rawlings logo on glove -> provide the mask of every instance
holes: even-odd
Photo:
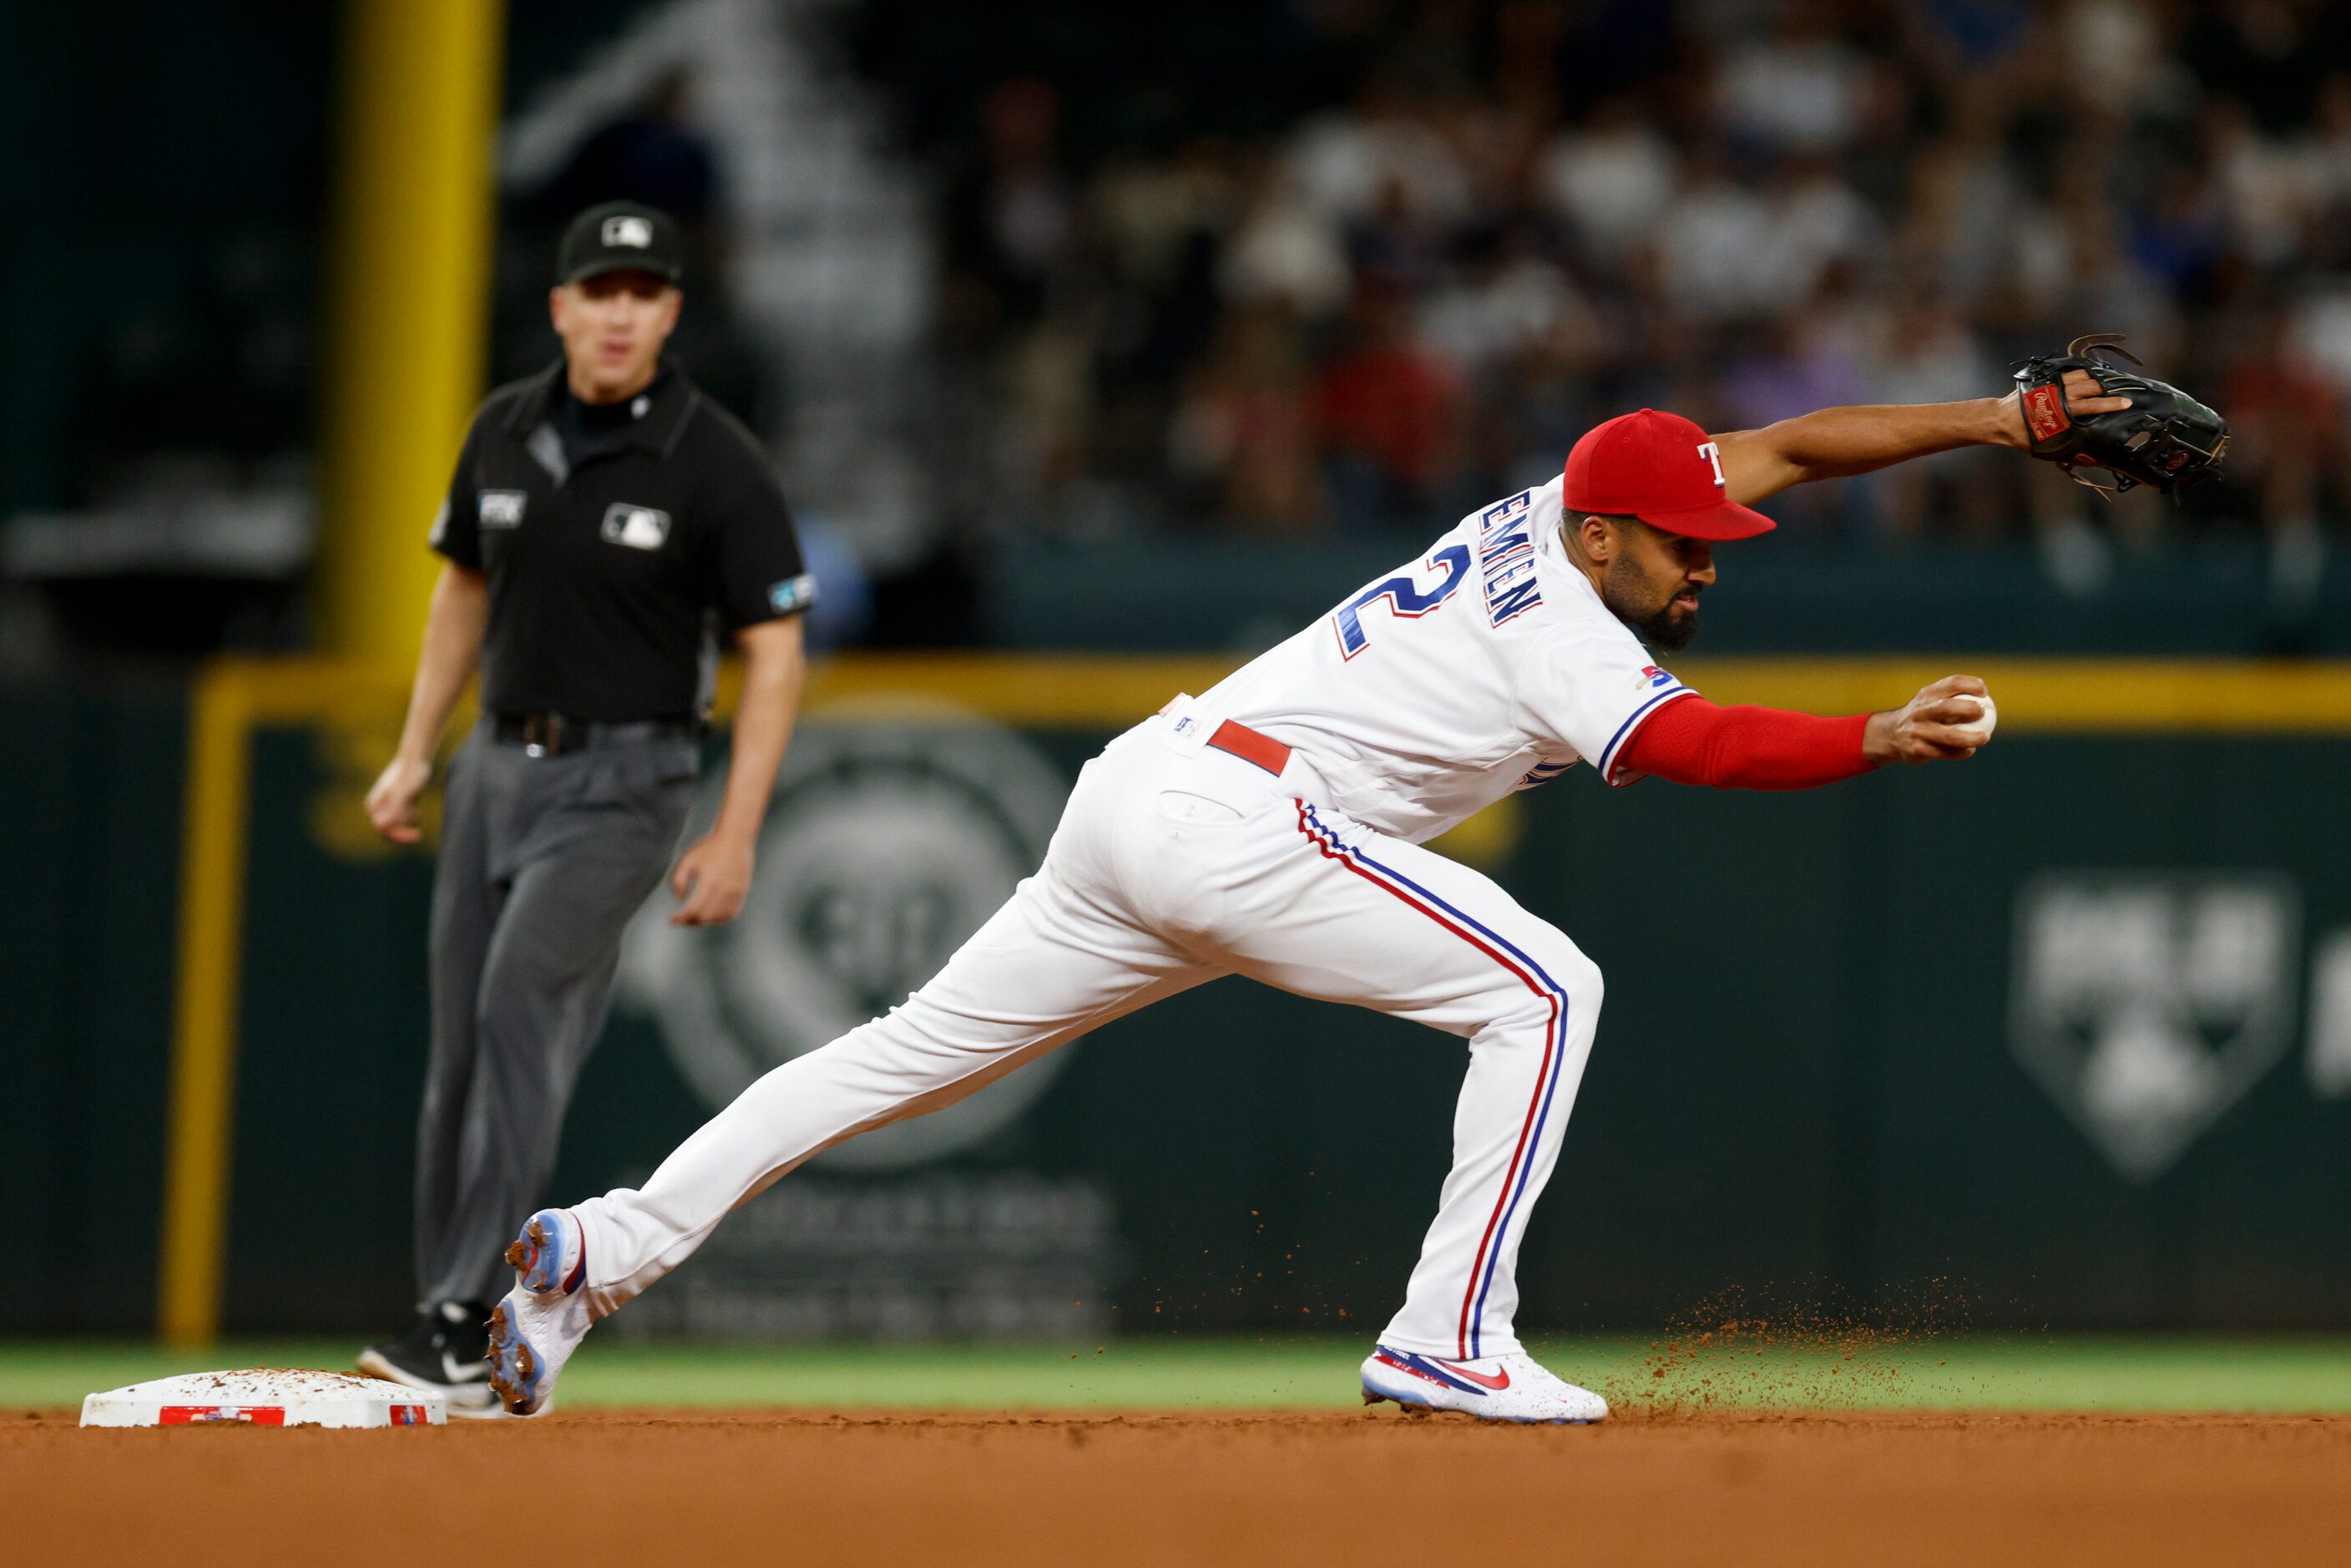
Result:
[[[2168,383],[2131,372],[2097,355],[2106,350],[2137,365],[2136,358],[2118,347],[2120,334],[2099,334],[2075,339],[2065,355],[2031,359],[2013,373],[2032,455],[2060,464],[2074,479],[2108,498],[2143,484],[2165,493],[2189,486],[2219,470],[2228,442],[2228,425],[2213,410]],[[2078,416],[2067,403],[2062,378],[2076,369],[2095,377],[2105,395],[2128,398],[2131,406],[2119,412]],[[2083,471],[2102,468],[2116,476],[2112,483],[2101,483]]]

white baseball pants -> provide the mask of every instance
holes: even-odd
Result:
[[[671,1154],[641,1189],[620,1189],[580,1205],[591,1312],[602,1316],[685,1260],[726,1214],[820,1150],[863,1132],[946,1105],[1110,1020],[1224,973],[1238,973],[1299,994],[1375,1008],[1468,1040],[1470,1059],[1454,1118],[1454,1160],[1403,1305],[1381,1343],[1440,1358],[1469,1359],[1515,1351],[1516,1254],[1535,1203],[1552,1169],[1598,1020],[1601,973],[1562,932],[1527,912],[1489,878],[1434,852],[1372,831],[1318,801],[1322,785],[1298,756],[1279,775],[1201,743],[1217,721],[1179,706],[1121,737],[1082,769],[1042,866],[932,979],[890,1013],[766,1074]]]

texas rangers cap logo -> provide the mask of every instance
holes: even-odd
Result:
[[[620,214],[606,218],[601,227],[601,236],[602,244],[609,247],[649,248],[653,241],[653,225],[646,218],[632,214]]]

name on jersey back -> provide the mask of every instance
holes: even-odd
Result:
[[[1534,493],[1530,489],[1494,505],[1480,516],[1479,563],[1489,623],[1497,628],[1541,603],[1530,520]]]

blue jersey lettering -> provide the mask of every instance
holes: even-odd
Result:
[[[1352,659],[1369,643],[1359,612],[1384,598],[1389,601],[1395,616],[1414,619],[1441,605],[1458,587],[1470,564],[1468,546],[1453,545],[1437,551],[1429,559],[1429,567],[1443,567],[1444,579],[1427,591],[1421,591],[1410,576],[1399,575],[1374,584],[1336,611],[1333,620],[1344,659]]]

